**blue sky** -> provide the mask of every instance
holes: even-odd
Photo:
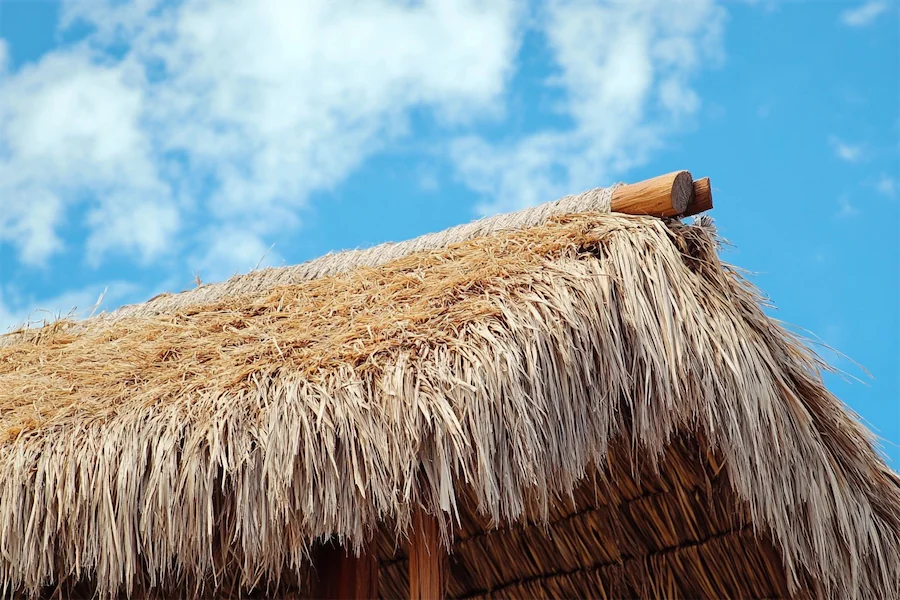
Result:
[[[771,314],[829,345],[822,354],[849,376],[826,376],[830,387],[879,434],[896,470],[900,458],[900,33],[897,3],[888,2],[563,2],[550,3],[378,2],[335,9],[331,2],[161,2],[0,0],[0,329],[72,310],[89,311],[104,290],[103,309],[192,286],[195,275],[210,282],[261,265],[293,264],[333,250],[398,240],[616,181],[635,181],[681,168],[712,178],[719,231],[733,243],[723,258],[754,273],[753,279],[779,308]]]

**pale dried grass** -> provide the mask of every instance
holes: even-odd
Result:
[[[170,312],[57,324],[19,337],[0,351],[0,578],[7,593],[32,592],[61,579],[91,578],[102,595],[163,585],[214,586],[235,575],[244,589],[283,577],[285,568],[303,571],[313,541],[333,535],[359,550],[386,521],[401,538],[415,506],[456,515],[458,491],[464,487],[481,513],[492,523],[548,517],[559,496],[571,495],[585,476],[604,464],[611,441],[622,435],[650,461],[662,455],[673,436],[688,431],[707,441],[759,532],[769,532],[783,560],[791,591],[808,571],[829,597],[900,598],[900,484],[873,449],[871,436],[822,385],[819,361],[791,334],[763,314],[757,293],[733,269],[719,263],[712,231],[651,218],[590,213],[552,219],[544,225],[484,236],[318,279],[173,308]]]

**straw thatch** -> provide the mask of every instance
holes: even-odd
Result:
[[[762,312],[758,294],[716,255],[716,236],[708,225],[583,211],[608,206],[608,192],[585,202],[433,238],[427,243],[331,257],[313,266],[266,271],[77,323],[60,323],[9,337],[0,348],[0,577],[6,595],[139,595],[306,594],[316,574],[308,568],[326,541],[378,554],[382,595],[403,596],[408,583],[404,540],[415,508],[447,516],[445,538],[451,552],[450,594],[460,597],[900,597],[900,482],[873,450],[871,436],[823,386],[818,360],[793,336]]]

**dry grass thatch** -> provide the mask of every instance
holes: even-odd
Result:
[[[403,540],[415,506],[453,516],[447,538],[455,556],[450,591],[456,596],[625,595],[900,597],[900,482],[872,449],[872,437],[823,386],[817,360],[798,340],[762,313],[758,295],[733,269],[719,262],[712,229],[651,218],[587,212],[457,238],[330,275],[296,276],[288,282],[170,299],[76,324],[63,323],[13,337],[0,350],[0,577],[5,593],[45,594],[60,582],[104,595],[161,589],[194,593],[307,588],[309,556],[318,541],[332,537],[355,549],[375,548],[380,558],[383,593],[402,594],[405,574]]]

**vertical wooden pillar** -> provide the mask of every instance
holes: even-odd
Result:
[[[449,559],[441,542],[439,521],[418,508],[413,518],[412,528],[409,545],[409,566],[410,600],[432,600],[445,598],[448,578]]]
[[[325,600],[370,600],[378,597],[378,565],[374,552],[367,552],[357,557],[335,543],[326,543],[321,546],[315,556],[314,569],[314,578],[312,594],[313,598]]]

